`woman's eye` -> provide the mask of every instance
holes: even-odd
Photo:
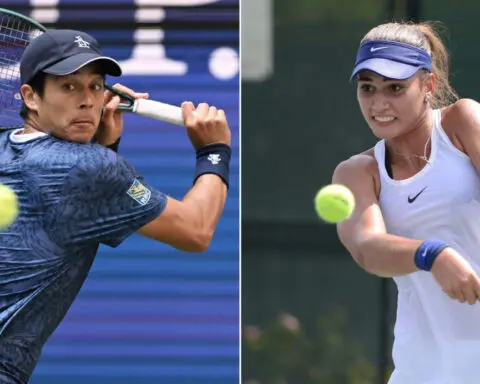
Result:
[[[401,85],[397,84],[392,84],[390,87],[390,88],[392,91],[392,92],[396,93],[400,92],[403,88]]]
[[[362,84],[364,85],[361,85],[360,89],[365,92],[371,92],[375,89],[370,85],[366,84]]]

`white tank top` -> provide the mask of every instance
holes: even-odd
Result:
[[[434,238],[445,241],[466,258],[480,276],[480,187],[479,176],[469,157],[454,147],[442,127],[440,110],[433,110],[434,123],[431,140],[431,155],[428,164],[417,174],[405,180],[392,180],[385,169],[385,144],[383,140],[376,144],[374,154],[378,164],[381,184],[379,202],[389,233],[419,240]],[[395,371],[390,380],[390,384],[480,384],[480,304],[471,305],[453,301],[444,293],[430,272],[420,271],[409,275],[393,278],[398,288],[397,316],[394,332],[393,356]]]

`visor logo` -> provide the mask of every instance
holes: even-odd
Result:
[[[376,51],[386,49],[390,47],[387,47],[383,46],[385,47],[371,47],[370,52],[374,52]]]

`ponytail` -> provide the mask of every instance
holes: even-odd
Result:
[[[457,101],[459,97],[449,82],[449,75],[450,61],[448,52],[444,44],[432,25],[429,23],[423,22],[414,26],[424,35],[428,42],[430,49],[430,53],[432,57],[432,71],[435,75],[436,79],[436,86],[433,97],[431,101],[432,108],[438,108],[447,106]]]

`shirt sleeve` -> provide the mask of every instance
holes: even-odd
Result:
[[[81,158],[78,163],[71,169],[67,175],[57,202],[50,210],[46,219],[46,225],[55,242],[61,246],[95,242],[115,247],[132,234],[143,226],[159,216],[165,207],[167,199],[166,195],[147,184],[143,179],[127,161],[114,152],[104,148],[98,147]]]

